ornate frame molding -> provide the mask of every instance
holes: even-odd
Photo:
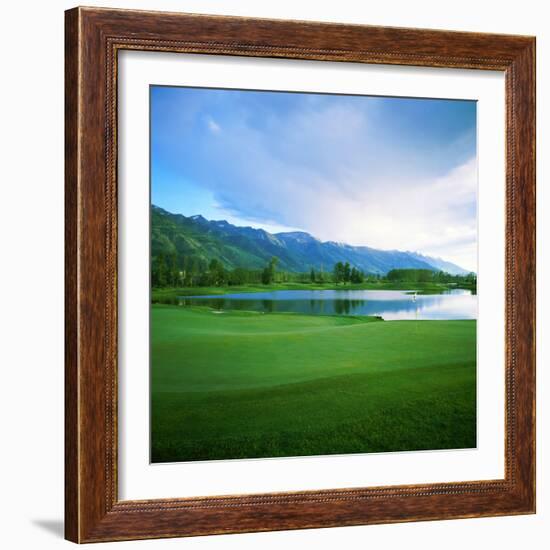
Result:
[[[223,533],[533,513],[535,506],[535,39],[528,37],[346,25],[87,8],[66,11],[66,538],[76,542],[88,542]],[[122,49],[375,63],[504,71],[506,86],[506,478],[457,483],[330,490],[287,493],[131,501],[119,501],[117,493],[117,125],[117,53]]]

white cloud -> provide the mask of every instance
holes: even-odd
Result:
[[[468,269],[476,270],[476,213],[477,166],[475,157],[437,177],[427,176],[420,170],[416,151],[400,147],[379,146],[376,131],[369,123],[369,113],[348,104],[302,112],[279,119],[275,116],[265,122],[268,129],[257,129],[240,120],[231,126],[231,132],[221,133],[221,127],[211,118],[207,119],[209,130],[220,137],[205,144],[204,156],[228,169],[230,177],[204,182],[214,194],[222,209],[241,219],[301,228],[322,240],[332,240],[384,249],[414,250],[455,262]],[[437,156],[440,151],[433,150],[429,153]]]
[[[397,185],[387,185],[382,179],[373,185],[364,186],[360,199],[356,201],[347,201],[341,210],[341,227],[327,226],[318,230],[337,233],[342,240],[355,243],[368,242],[370,246],[388,249],[409,249],[442,257],[460,264],[469,269],[476,270],[476,251],[477,229],[476,217],[477,169],[476,159],[472,158],[441,177],[431,179],[415,178],[405,179]]]
[[[208,117],[206,121],[209,130],[214,134],[218,134],[221,132],[221,128],[219,124],[212,118]]]

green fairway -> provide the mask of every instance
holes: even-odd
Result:
[[[382,321],[367,317],[267,314],[248,312],[218,312],[205,308],[190,308],[153,304],[151,314],[152,462],[262,457],[270,457],[431,449],[471,448],[476,446],[476,321]]]

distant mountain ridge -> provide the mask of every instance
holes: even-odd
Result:
[[[236,268],[262,269],[273,255],[279,259],[278,268],[294,272],[305,272],[311,269],[331,271],[336,262],[347,262],[366,273],[383,275],[392,269],[413,268],[447,272],[454,275],[469,273],[454,263],[413,252],[392,250],[380,250],[365,246],[354,246],[330,241],[322,242],[308,233],[299,231],[272,234],[262,229],[235,226],[224,220],[208,220],[201,215],[187,217],[180,214],[174,214],[154,205],[151,209],[151,251],[153,258],[160,254],[175,255],[179,258],[193,256],[205,261],[220,260],[228,270]]]

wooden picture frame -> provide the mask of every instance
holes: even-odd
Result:
[[[535,513],[535,41],[534,37],[365,26],[88,8],[76,8],[66,12],[66,169],[66,391],[65,395],[66,479],[65,508],[66,537],[74,543],[291,529]],[[264,494],[135,501],[119,501],[117,490],[117,53],[124,49],[226,55],[495,70],[505,73],[506,99],[506,225],[505,478],[464,482]]]

